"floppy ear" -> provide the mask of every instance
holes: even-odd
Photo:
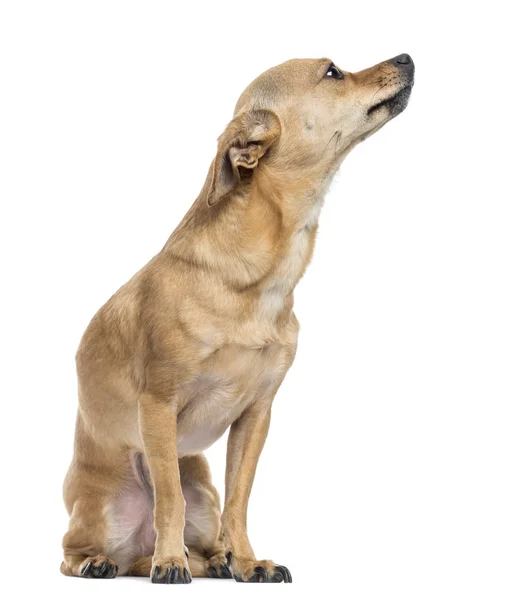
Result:
[[[232,120],[218,140],[218,150],[213,167],[213,176],[207,199],[208,205],[212,206],[237,189],[241,181],[242,174],[250,175],[273,142],[279,138],[281,128],[279,119],[274,112],[264,109],[258,109],[241,113]]]

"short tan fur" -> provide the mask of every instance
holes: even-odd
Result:
[[[269,560],[257,560],[247,535],[247,507],[258,460],[267,435],[273,399],[295,357],[299,325],[293,311],[293,292],[312,257],[319,215],[330,181],[348,152],[405,108],[413,81],[414,67],[406,54],[353,74],[339,69],[328,59],[292,60],[267,71],[250,84],[237,103],[233,119],[219,138],[218,151],[199,196],[161,251],[99,309],[84,334],[76,356],[79,386],[79,403],[73,459],[64,483],[64,499],[70,518],[61,570],[65,575],[104,578],[122,574],[150,576],[153,582],[188,583],[194,577],[234,577],[239,581],[292,581],[288,569]],[[222,510],[203,452],[228,429],[225,505]]]

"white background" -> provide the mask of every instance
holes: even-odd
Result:
[[[192,2],[27,2],[20,0],[0,4],[1,366],[2,521],[0,590],[14,585],[14,596],[67,598],[253,596],[383,599],[528,598],[530,593],[529,378],[530,340],[530,214],[528,184],[528,40],[520,3],[450,2]],[[297,359],[275,402],[271,432],[260,463],[249,511],[250,537],[259,558],[269,558],[292,569],[293,586],[242,586],[234,582],[198,580],[188,587],[151,586],[146,579],[78,580],[60,576],[61,539],[68,522],[61,495],[62,480],[70,460],[77,398],[73,356],[83,330],[98,307],[160,248],[199,192],[222,131],[242,90],[260,72],[291,57],[329,57],[346,70],[357,71],[405,51],[416,62],[416,83],[408,110],[348,157],[326,200],[314,261],[296,292],[296,311],[302,326]],[[217,485],[222,490],[225,439],[208,451]]]

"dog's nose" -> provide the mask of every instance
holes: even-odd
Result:
[[[411,56],[405,53],[398,56],[397,56],[391,60],[392,63],[399,67],[404,68],[410,68],[413,66],[413,62]]]

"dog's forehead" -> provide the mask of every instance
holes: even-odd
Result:
[[[248,85],[238,100],[236,107],[236,113],[244,106],[269,107],[286,96],[297,91],[303,91],[304,87],[309,85],[317,80],[318,74],[324,66],[330,64],[330,59],[322,58],[318,59],[292,59],[269,69],[260,75]]]
[[[316,72],[320,70],[322,66],[330,64],[330,59],[326,58],[320,58],[318,59],[292,59],[269,69],[260,75],[253,83],[261,84],[267,82],[288,83],[294,77],[301,78],[314,76]]]

